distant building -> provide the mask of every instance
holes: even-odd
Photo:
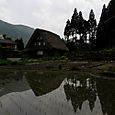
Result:
[[[34,58],[39,57],[55,57],[63,55],[64,53],[68,51],[68,49],[63,41],[64,40],[61,40],[59,36],[51,32],[45,30],[37,29],[36,29],[33,34],[29,41],[28,42],[26,46],[25,50],[29,57],[36,57]]]
[[[14,49],[15,50],[16,43],[13,41],[8,39],[4,39],[3,35],[0,35],[0,59],[6,59],[8,57],[13,57],[15,53]]]
[[[3,35],[0,35],[0,39],[4,39]]]
[[[14,41],[8,39],[4,39],[4,38],[1,34],[0,37],[0,50],[1,48],[4,49],[14,49],[16,44]]]

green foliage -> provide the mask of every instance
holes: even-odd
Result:
[[[106,52],[111,52],[115,49],[109,48],[111,49],[106,48],[105,47],[103,51]]]
[[[78,32],[78,22],[79,16],[77,12],[77,9],[75,7],[74,12],[71,19],[71,35],[74,36],[75,34],[75,38]]]
[[[26,59],[17,61],[17,64],[21,64],[20,65],[28,63],[32,63],[45,62],[52,62],[63,61],[67,61],[68,60],[66,56],[61,56],[63,57],[56,57],[52,59],[44,60],[46,59]]]
[[[108,8],[107,6],[107,10],[108,18],[110,18],[115,15],[115,0],[111,0],[109,3]]]
[[[115,61],[115,49],[103,49],[105,50],[97,51],[82,51],[74,52],[70,52],[67,54],[66,55],[69,60],[76,61],[112,61],[110,60]]]
[[[100,19],[97,30],[97,36],[96,45],[98,49],[108,48],[106,47],[110,48],[114,47],[115,43],[114,39],[113,35],[114,37],[114,32],[113,32],[115,24],[114,26],[114,19],[112,21],[112,17],[113,19],[115,14],[115,0],[111,0],[108,5],[107,8],[104,4],[102,11]]]
[[[17,39],[15,40],[17,47],[18,50],[23,50],[24,49],[24,45],[22,37],[21,39]]]
[[[0,64],[1,66],[4,65],[23,65],[29,63],[34,63],[47,62],[58,62],[67,61],[68,60],[66,56],[63,56],[59,57],[54,57],[56,58],[45,60],[47,59],[24,59],[17,61],[4,60],[0,60]]]
[[[89,16],[89,21],[88,19],[89,25],[89,42],[92,48],[93,47],[96,45],[96,25],[97,27],[95,16],[93,10],[91,9]]]
[[[45,60],[39,59],[31,59],[27,60],[29,62],[27,63],[39,62],[43,62]]]
[[[8,60],[0,60],[0,65],[10,65],[12,62]]]
[[[68,20],[66,24],[66,26],[64,32],[65,39],[67,40],[66,43],[67,47],[71,50],[70,51],[82,50],[84,48],[85,44],[88,44],[88,35],[89,35],[91,47],[94,46],[95,46],[96,32],[96,21],[95,16],[93,11],[92,9],[89,16],[89,20],[87,21],[83,18],[81,10],[78,14],[77,11],[77,10],[75,7],[73,14],[71,18],[71,22]]]
[[[108,11],[105,4],[104,3],[103,7],[100,19],[97,29],[97,36],[96,34],[97,38],[96,41],[96,45],[98,49],[101,49],[105,47],[104,44],[105,46],[105,40],[106,42],[105,38],[104,33],[105,35],[104,22],[107,20],[108,16],[107,11],[108,13]]]
[[[61,58],[59,59],[63,60],[67,60],[67,57],[65,56],[61,56]]]
[[[66,40],[68,40],[70,35],[71,29],[70,21],[69,20],[66,22],[66,26],[64,30],[64,35]]]

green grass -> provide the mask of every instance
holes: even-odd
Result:
[[[113,64],[107,63],[109,64],[105,64],[101,66],[98,66],[96,69],[104,71],[115,72],[115,65]]]
[[[44,60],[45,59],[27,59],[16,61],[4,60],[0,60],[0,66],[7,65],[22,65],[28,63],[35,63],[40,62],[38,63],[43,62],[62,62],[67,60],[65,60],[60,58],[60,59]],[[62,58],[63,58],[63,57],[62,56]]]
[[[9,65],[13,62],[12,61],[6,60],[0,60],[0,65]]]

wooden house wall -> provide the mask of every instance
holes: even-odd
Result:
[[[66,51],[62,51],[57,49],[43,49],[45,50],[41,49],[42,50],[38,49],[37,50],[33,50],[31,51],[25,52],[26,57],[31,58],[41,58],[54,57],[58,57],[62,56],[65,52]],[[37,55],[37,51],[38,53],[39,51],[43,51],[43,55]]]
[[[4,43],[0,44],[0,48],[9,49],[14,49],[15,47],[15,45],[13,44],[4,44],[6,43],[2,44]]]
[[[0,43],[0,59],[6,59],[8,57],[16,57],[16,52],[14,51],[15,47],[15,44],[5,43]]]

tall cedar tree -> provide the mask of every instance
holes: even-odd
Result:
[[[69,20],[66,22],[66,26],[64,30],[64,34],[66,41],[67,39],[67,45],[69,49],[70,47],[70,50],[75,50],[83,48],[82,46],[86,44],[87,44],[87,34],[91,35],[90,36],[90,43],[93,47],[95,45],[96,33],[96,23],[95,16],[93,10],[91,10],[89,18],[89,20],[87,21],[84,19],[83,18],[81,10],[78,15],[77,10],[75,7],[71,20],[71,23]],[[72,38],[70,41],[69,37],[72,36]],[[79,36],[80,39],[77,38],[78,34]]]
[[[78,27],[78,33],[80,37],[80,41],[84,42],[87,41],[87,26],[88,28],[87,24],[86,26],[87,22],[84,18],[83,20],[82,12],[80,10],[79,14]]]
[[[111,0],[107,8],[107,16],[108,14],[107,18],[108,18],[105,22],[105,26],[104,30],[105,28],[104,34],[105,32],[104,36],[105,40],[104,38],[105,43],[105,47],[107,47],[111,48],[115,46],[115,39],[114,41],[115,35],[114,31],[115,27],[115,17],[114,19],[115,15],[115,0]],[[108,20],[110,20],[112,21],[108,23]]]
[[[73,41],[75,41],[76,43],[77,39],[78,27],[78,21],[79,15],[78,17],[77,9],[75,7],[74,12],[71,19],[71,34],[73,37]]]
[[[114,28],[113,27],[115,25],[111,25],[112,27],[110,27],[110,25],[107,26],[109,27],[105,27],[105,25],[106,21],[113,17],[114,15],[115,17],[115,0],[111,0],[109,3],[107,9],[105,5],[103,7],[101,16],[100,21],[98,25],[97,32],[97,39],[96,43],[97,49],[100,49],[108,47],[114,47],[112,46],[114,43],[113,44],[114,40],[110,32],[111,28]],[[111,23],[113,23],[112,21]]]
[[[66,25],[64,30],[64,34],[66,42],[67,47],[71,50],[73,50],[71,51],[75,50],[75,43],[69,39],[69,38],[71,34],[71,24],[69,20],[69,18],[66,23]]]
[[[66,40],[69,41],[69,37],[71,32],[71,28],[69,18],[66,23],[66,25],[64,31],[64,35]]]
[[[94,48],[96,41],[96,26],[97,26],[96,22],[95,15],[92,9],[91,10],[89,16],[89,21],[88,19],[89,25],[89,42],[92,48],[93,46]]]
[[[102,24],[108,19],[107,15],[108,17],[107,11],[108,13],[105,3],[103,6],[102,12],[99,23],[103,23]]]
[[[100,19],[97,29],[97,33],[96,37],[97,35],[96,44],[97,49],[99,49],[103,48],[105,43],[103,42],[105,42],[104,37],[105,39],[104,34],[104,23],[107,19],[107,15],[108,17],[107,13],[107,9],[105,4],[104,3],[103,7]]]
[[[78,34],[80,35],[80,39],[82,39],[82,36],[84,32],[83,33],[84,29],[84,21],[81,10],[79,13],[78,26]]]
[[[115,16],[115,0],[111,0],[109,3],[108,8],[107,6],[108,14],[108,19],[112,17],[114,14]]]

